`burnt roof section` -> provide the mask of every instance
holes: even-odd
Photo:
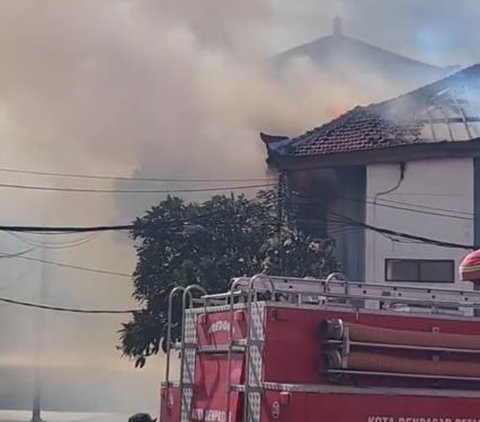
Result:
[[[406,145],[466,141],[480,137],[480,114],[479,110],[480,90],[480,63],[438,81],[399,97],[380,103],[364,107],[358,106],[337,118],[300,136],[289,139],[282,137],[273,137],[263,134],[262,138],[267,145],[270,161],[276,157],[302,157],[375,150]]]

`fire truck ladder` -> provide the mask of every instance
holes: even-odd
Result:
[[[275,294],[270,301],[300,304],[310,304],[313,297],[324,307],[335,306],[333,307],[344,306],[359,310],[363,308],[382,310],[397,310],[401,307],[409,307],[411,313],[439,313],[472,316],[473,310],[480,308],[480,291],[461,289],[409,286],[392,284],[368,283],[350,281],[343,277],[338,272],[323,279],[268,276],[262,275],[256,276],[255,289],[255,294],[267,294],[273,290]],[[250,278],[237,278],[237,289],[249,290],[244,286],[248,285]]]
[[[231,392],[243,392],[244,396],[243,405],[243,422],[260,422],[261,394],[263,387],[263,347],[265,338],[264,329],[264,310],[265,302],[257,300],[262,293],[264,299],[275,301],[284,296],[286,279],[278,277],[269,277],[261,274],[250,278],[239,278],[234,280],[227,297],[223,294],[210,296],[218,299],[225,298],[229,301],[230,326],[229,331],[226,392],[227,396],[227,415],[231,416]],[[246,338],[239,340],[234,339],[233,330],[236,304],[243,302],[246,315]],[[244,381],[242,385],[234,385],[231,380],[232,354],[240,350],[244,355]],[[316,285],[321,287],[326,282],[337,279],[346,280],[345,276],[340,273],[333,273],[326,280],[310,279],[297,279],[303,281],[308,280],[308,286]],[[344,282],[342,296],[349,296],[349,284]],[[286,291],[297,297],[300,291],[289,286]],[[318,297],[318,293],[314,292],[313,296]],[[310,302],[312,297],[307,298]],[[322,295],[321,300],[325,299]]]
[[[170,365],[171,351],[172,347],[180,351],[180,371],[179,388],[181,412],[181,422],[190,422],[194,383],[195,363],[197,344],[196,321],[196,314],[189,311],[199,299],[194,299],[193,295],[195,292],[200,293],[202,297],[207,295],[205,289],[198,285],[191,285],[185,288],[183,287],[176,287],[169,293],[168,308],[167,327],[166,366],[165,381],[167,388],[171,387],[170,378]],[[181,337],[179,343],[173,343],[171,339],[171,334],[173,314],[173,299],[178,293],[182,293],[182,310]],[[199,303],[205,303],[201,299]]]
[[[228,343],[227,378],[226,392],[227,396],[227,415],[231,419],[231,392],[243,392],[244,396],[243,405],[243,422],[256,422],[260,421],[262,377],[263,365],[264,323],[264,304],[258,300],[258,291],[255,285],[261,282],[265,283],[263,276],[258,275],[248,279],[237,279],[233,281],[229,294],[230,316],[229,338]],[[246,327],[246,339],[234,340],[234,329],[235,297],[240,301],[245,299]],[[231,378],[232,358],[233,352],[241,350],[244,355],[244,380],[243,385],[234,385]],[[269,286],[268,293],[273,296],[275,292],[274,284],[267,280]]]

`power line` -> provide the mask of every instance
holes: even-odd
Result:
[[[45,242],[38,242],[34,240],[22,237],[22,236],[13,232],[4,232],[8,235],[11,236],[20,241],[31,246],[44,248],[49,249],[67,249],[76,247],[81,246],[94,240],[99,236],[96,234],[84,237],[84,238],[66,242],[51,242],[53,243]]]
[[[424,205],[416,204],[400,201],[391,200],[387,199],[381,199],[381,201],[396,203],[402,205],[407,205],[414,206],[418,208],[422,208],[435,210],[467,215],[473,215],[473,213],[466,212],[458,210],[446,209],[448,208],[433,207]],[[313,171],[325,169],[325,166],[317,165],[319,166],[311,165],[312,166],[297,167],[291,171],[295,172],[302,171],[306,172],[309,171]],[[448,194],[438,193],[430,193],[426,194],[422,193],[409,193],[409,195],[418,195],[425,196],[423,195],[434,196],[441,196],[443,197],[448,196],[452,196]],[[374,199],[374,196],[369,198]]]
[[[98,193],[121,194],[157,194],[180,193],[210,192],[221,191],[228,191],[250,189],[270,187],[275,186],[275,184],[261,184],[237,186],[229,186],[185,189],[146,189],[142,190],[134,189],[105,189],[83,188],[66,188],[51,186],[25,185],[17,184],[10,184],[0,183],[0,188],[14,189],[57,192],[80,193]]]
[[[100,269],[88,267],[62,263],[54,261],[46,260],[29,256],[22,255],[32,250],[30,250],[17,254],[8,255],[6,254],[0,254],[0,258],[12,258],[25,260],[30,261],[39,262],[55,266],[65,268],[69,268],[89,272],[110,275],[118,276],[122,277],[131,278],[131,274],[119,272]]]
[[[34,248],[31,248],[26,250],[10,254],[5,253],[1,254],[0,255],[0,259],[15,258],[17,258],[22,256],[34,250]]]
[[[67,173],[30,170],[11,168],[6,168],[2,167],[0,172],[19,174],[25,174],[47,176],[68,178],[81,179],[128,181],[165,182],[215,183],[220,182],[224,183],[235,182],[275,182],[277,178],[189,178],[172,178],[150,177],[130,177],[124,176],[102,175]],[[380,201],[409,206],[424,209],[428,209],[436,211],[441,211],[466,215],[473,215],[473,213],[450,209],[430,206],[382,198]],[[302,170],[316,170],[316,168],[309,167]],[[368,198],[374,199],[372,196]]]
[[[0,226],[0,231],[14,232],[59,233],[72,233],[93,232],[106,231],[129,230],[134,229],[134,224],[128,225],[106,226],[73,227],[69,226],[59,227],[37,226]],[[415,235],[385,228],[372,226],[338,214],[336,215],[343,218],[347,218],[356,225],[388,235],[398,236],[425,243],[454,248],[469,249],[475,249],[475,246],[471,245],[459,244]],[[214,212],[182,219],[172,220],[168,222],[163,222],[160,227],[167,227],[170,225],[177,225],[183,222],[192,221],[200,218],[204,218],[210,215],[219,213],[224,211],[216,211]],[[420,212],[421,211],[408,208],[398,207],[382,204],[382,205],[390,208],[403,209],[413,212]],[[52,263],[52,265],[66,266],[71,268],[84,269],[84,267],[71,266],[67,264],[56,263]],[[439,214],[446,217],[466,219],[464,217],[454,216],[443,214]],[[123,273],[117,273],[115,275],[131,276]],[[433,215],[437,215],[440,213],[435,213],[421,212]],[[101,270],[99,272],[110,273],[114,273]],[[30,257],[31,260],[39,260]],[[92,269],[95,273],[99,271]],[[24,260],[28,257],[22,257]]]
[[[53,306],[22,301],[4,297],[0,297],[0,302],[20,306],[32,308],[52,311],[73,313],[86,314],[129,314],[141,311],[138,309],[117,310],[103,309],[85,309],[65,307]]]
[[[128,224],[124,225],[82,226],[28,226],[6,225],[0,225],[0,231],[9,232],[25,232],[33,234],[61,234],[82,233],[93,232],[116,231],[128,231],[135,228],[135,224]],[[200,220],[207,217],[232,212],[228,210],[216,210],[189,217],[167,220],[159,222],[156,226],[158,228],[165,228],[178,226],[180,224]]]
[[[47,234],[51,235],[79,233],[86,233],[112,231],[129,231],[135,228],[135,224],[122,224],[118,225],[79,226],[32,226],[10,225],[0,225],[0,231],[11,232],[37,234]],[[210,216],[225,213],[225,210],[217,210],[185,218],[179,218],[162,222],[156,227],[163,228],[171,226],[177,226],[183,223],[199,220]]]
[[[87,267],[74,265],[52,261],[42,259],[23,255],[31,251],[33,249],[30,249],[19,254],[10,255],[0,254],[0,258],[4,257],[5,258],[11,257],[31,261],[40,262],[59,267],[68,268],[102,274],[120,276],[122,277],[131,278],[131,274]],[[80,228],[68,227],[13,227],[11,226],[8,231],[19,231],[56,232],[60,231],[81,232],[91,231],[110,230],[118,229],[118,227],[126,228],[123,226],[87,227]],[[226,210],[217,210],[180,220],[172,220],[161,222],[156,227],[161,229],[176,226],[185,222],[200,220],[209,217],[220,214],[224,214]],[[130,229],[134,227],[132,224],[127,227]],[[0,230],[5,230],[5,228],[0,225]]]
[[[383,202],[391,203],[395,204],[404,205],[421,209],[425,209],[437,211],[441,211],[449,213],[462,215],[469,216],[473,216],[474,214],[475,213],[451,209],[424,205],[407,202],[381,198],[380,201]],[[366,197],[370,199],[374,199],[374,197]],[[378,199],[377,202],[378,204]]]
[[[31,233],[56,234],[63,233],[61,234],[76,233],[101,232],[108,231],[119,231],[132,230],[135,226],[132,224],[128,224],[124,225],[87,226],[28,226],[6,225],[0,225],[0,231],[9,232],[24,232]]]
[[[215,183],[244,182],[263,182],[274,181],[277,179],[271,178],[193,178],[171,178],[149,177],[134,177],[120,176],[102,175],[80,174],[70,173],[54,172],[27,170],[8,168],[0,168],[0,172],[19,174],[24,174],[57,177],[81,179],[106,180],[117,181],[132,181],[155,182],[174,182],[205,183]]]
[[[377,206],[384,208],[388,208],[392,209],[409,211],[409,212],[428,215],[435,216],[445,217],[449,218],[462,220],[467,221],[478,221],[473,219],[473,213],[470,217],[459,215],[454,215],[440,212],[428,211],[423,209],[419,209],[407,207],[396,205],[391,205],[386,203],[378,202],[357,198],[342,196],[337,197],[348,201]],[[323,202],[319,199],[315,199],[306,203],[307,205],[310,204],[320,203]],[[428,209],[436,209],[433,207],[428,207]],[[413,203],[412,206],[416,206]],[[451,212],[455,212],[452,209]]]
[[[403,210],[415,213],[428,215],[433,216],[437,216],[450,218],[469,221],[473,221],[473,218],[464,216],[447,214],[443,213],[423,210],[405,207],[400,206],[392,205],[370,201],[362,201],[367,204],[377,206],[384,207],[392,209]]]
[[[332,215],[340,218],[354,226],[361,227],[376,232],[380,234],[394,236],[437,246],[451,248],[470,250],[477,249],[479,246],[456,243],[445,241],[417,235],[396,230],[379,227],[367,224],[362,222],[340,214],[331,212]]]

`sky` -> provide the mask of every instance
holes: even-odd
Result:
[[[307,63],[293,68],[281,82],[272,78],[263,65],[272,54],[331,33],[333,15],[337,13],[343,18],[345,34],[402,54],[437,65],[470,64],[480,59],[478,22],[480,17],[479,0],[304,0],[300,1],[280,0],[64,0],[0,0],[0,137],[2,141],[1,168],[89,174],[189,178],[265,178],[265,151],[258,137],[259,131],[294,135],[323,122],[332,106],[338,113],[351,104],[349,86],[336,86],[330,77],[320,73]],[[47,360],[64,362],[67,367],[85,365],[85,371],[93,375],[98,367],[110,366],[120,371],[124,395],[117,400],[138,407],[149,405],[155,410],[161,361],[151,362],[143,372],[134,371],[115,348],[121,318],[101,318],[48,315]],[[3,187],[0,221],[5,224],[60,225],[86,225],[127,223],[165,195],[97,194],[21,190]],[[0,236],[0,252],[13,253],[34,247],[29,256],[44,258],[42,244],[47,246],[48,260],[131,274],[136,254],[125,236],[102,235],[89,239],[82,236],[48,239],[28,234],[20,238],[4,234]],[[43,274],[48,286],[45,302],[53,305],[107,308],[132,308],[130,278],[49,267]],[[0,333],[10,340],[0,347],[1,368],[28,367],[33,361],[37,312],[0,305]],[[212,183],[118,183],[5,173],[0,170],[0,183],[89,189],[141,188],[176,189],[211,187]],[[39,302],[43,266],[13,258],[0,260],[2,296]],[[369,94],[382,97],[382,84],[368,84]],[[110,397],[119,391],[111,388],[112,377],[105,375]],[[187,199],[201,200],[206,194],[184,194]],[[59,381],[51,397],[64,389]]]

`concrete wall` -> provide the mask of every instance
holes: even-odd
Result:
[[[370,225],[455,243],[474,244],[474,159],[446,159],[439,160],[412,161],[406,164],[403,180],[395,190],[389,193],[381,194],[397,186],[401,174],[400,165],[391,164],[373,165],[367,167],[367,195],[366,222]],[[458,274],[458,266],[462,258],[469,251],[440,247],[419,243],[398,243],[368,229],[366,236],[366,280],[370,282],[385,282],[385,259],[391,258],[404,259],[455,259],[455,268],[456,284],[471,289],[470,283],[461,283]],[[445,214],[449,216],[433,214]]]

